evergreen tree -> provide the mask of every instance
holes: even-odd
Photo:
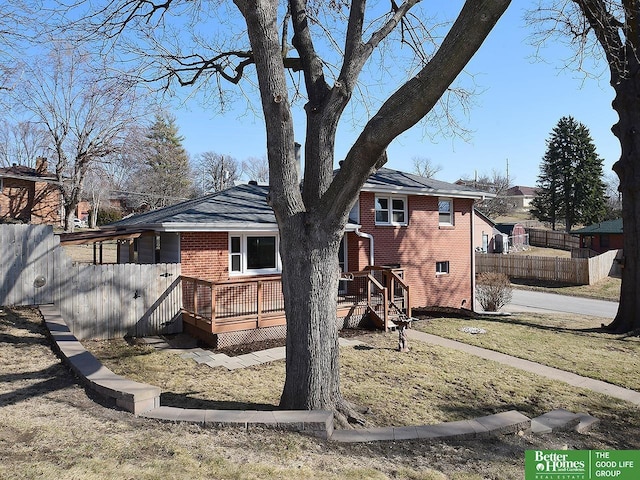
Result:
[[[161,113],[156,115],[154,122],[150,127],[146,137],[145,162],[136,182],[136,190],[141,193],[144,200],[152,209],[176,203],[190,196],[192,192],[191,173],[188,154],[182,145],[183,137],[179,135],[177,126],[174,117],[166,113]]]
[[[603,181],[602,160],[598,155],[587,127],[569,116],[561,118],[547,142],[547,150],[541,164],[537,185],[537,196],[533,202],[533,215],[540,220],[551,223],[554,231],[559,220],[563,221],[567,232],[577,223],[591,224],[603,220],[606,214],[605,185]]]

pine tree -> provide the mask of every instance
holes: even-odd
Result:
[[[136,190],[142,193],[145,202],[152,208],[161,207],[175,203],[190,196],[192,192],[191,172],[188,155],[182,144],[184,137],[180,136],[174,117],[166,113],[156,114],[154,122],[150,127],[146,136],[145,161],[136,184]]]
[[[540,220],[551,223],[554,231],[559,220],[563,221],[567,232],[577,223],[591,224],[603,220],[606,212],[605,186],[603,181],[602,160],[598,155],[587,127],[569,116],[561,118],[547,142],[547,150],[541,164],[537,185],[537,196],[534,200],[532,213]]]

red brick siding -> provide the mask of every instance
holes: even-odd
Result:
[[[182,275],[206,280],[214,282],[229,279],[228,264],[228,234],[225,232],[182,232],[180,240]]]
[[[3,177],[2,182],[3,189],[0,193],[0,219],[18,219],[28,223],[39,224],[60,224],[60,192],[57,186],[47,182],[37,182]]]
[[[61,224],[61,193],[58,187],[50,183],[44,182],[35,182],[35,201],[32,212],[31,223],[44,224]]]
[[[603,235],[597,234],[593,236],[591,249],[592,249],[599,253],[603,253],[610,250],[623,249],[624,238],[623,234],[603,234],[608,237],[608,243],[603,246],[601,241]]]
[[[438,227],[438,198],[426,196],[408,196],[408,226],[375,226],[374,193],[362,192],[360,198],[360,222],[364,233],[374,234],[375,265],[398,264],[405,269],[405,277],[411,288],[412,306],[438,305],[443,306],[460,307],[464,299],[467,308],[471,299],[471,216],[472,200],[462,199],[454,199],[454,227]],[[349,236],[349,270],[359,270],[368,264],[369,244],[367,239],[358,238]],[[439,261],[450,261],[450,274],[436,276],[435,265]]]

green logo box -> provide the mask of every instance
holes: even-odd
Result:
[[[640,450],[526,450],[525,455],[525,480],[594,480],[601,479],[634,480],[640,479]]]

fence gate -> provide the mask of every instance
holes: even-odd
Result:
[[[182,301],[180,278],[180,264],[117,264],[95,265],[74,264],[66,254],[51,226],[39,225],[0,225],[0,305],[24,306],[28,305],[51,304],[57,305],[73,333],[80,339],[96,338],[101,339],[151,335],[162,333],[177,333],[182,331],[181,311]]]

